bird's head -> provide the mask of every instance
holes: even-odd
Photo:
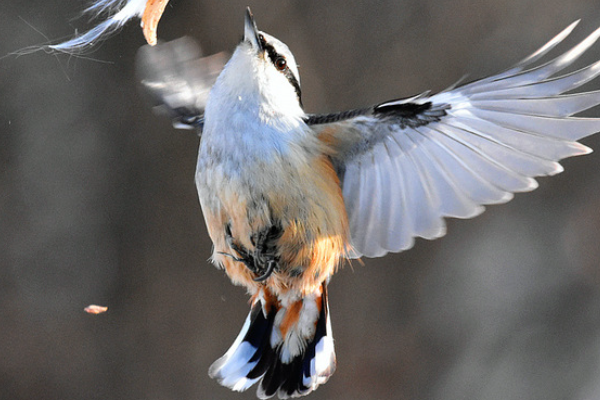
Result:
[[[288,47],[282,42],[268,34],[258,30],[249,7],[246,11],[244,37],[224,69],[217,84],[225,87],[228,94],[233,95],[236,100],[242,102],[251,107],[258,103],[264,108],[268,108],[275,112],[282,112],[289,115],[298,115],[303,114],[301,99],[300,83],[298,69],[294,58]]]

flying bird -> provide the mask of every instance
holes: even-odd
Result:
[[[251,296],[251,309],[239,335],[227,352],[210,367],[209,375],[232,390],[243,391],[258,383],[257,396],[262,399],[277,395],[282,398],[306,395],[328,380],[335,370],[336,360],[327,297],[327,284],[344,259],[381,256],[411,248],[416,237],[435,240],[446,233],[444,217],[471,218],[483,213],[485,205],[509,202],[515,193],[536,189],[536,177],[561,173],[560,159],[588,153],[592,150],[576,141],[600,131],[600,118],[582,118],[572,116],[600,104],[600,91],[573,92],[600,73],[600,61],[571,73],[563,72],[600,38],[600,28],[570,50],[546,62],[538,62],[570,34],[578,22],[573,23],[536,52],[504,72],[431,95],[428,91],[412,97],[387,101],[374,106],[321,115],[304,113],[298,66],[289,48],[275,37],[258,30],[249,8],[245,14],[244,36],[220,73],[210,66],[200,77],[183,74],[163,74],[176,64],[181,43],[165,52],[165,63],[143,55],[146,87],[179,124],[200,130],[201,136],[196,173],[196,184],[206,225],[214,246],[211,262],[224,270],[234,284],[244,286]],[[204,88],[197,97],[194,87]]]

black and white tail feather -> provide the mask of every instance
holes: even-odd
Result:
[[[238,336],[225,355],[213,363],[208,374],[222,385],[237,391],[245,391],[258,382],[257,396],[261,399],[266,399],[276,395],[281,399],[304,396],[326,382],[336,369],[336,359],[327,299],[326,284],[322,284],[322,290],[316,297],[308,296],[303,300],[297,327],[292,328],[282,337],[282,322],[289,310],[271,303],[266,296],[259,296],[254,301],[250,312]]]

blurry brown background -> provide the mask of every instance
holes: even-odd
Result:
[[[204,228],[193,181],[198,139],[193,133],[171,129],[169,121],[154,116],[140,96],[134,76],[134,57],[144,38],[135,22],[84,58],[39,53],[0,60],[0,400],[88,400],[253,399],[255,392],[232,393],[207,377],[207,367],[231,345],[247,313],[246,295],[207,262],[212,248]],[[337,374],[310,399],[600,399],[600,153],[563,162],[567,171],[551,179],[543,179],[537,192],[517,196],[510,204],[493,207],[474,221],[449,221],[449,235],[432,243],[420,240],[411,251],[343,268],[330,284],[330,302],[339,363]],[[336,111],[430,90],[442,90],[469,72],[472,79],[501,71],[536,49],[574,20],[583,18],[570,45],[600,25],[600,7],[592,0],[499,0],[285,1],[281,2],[172,0],[159,27],[159,37],[168,40],[187,34],[197,39],[207,53],[233,49],[242,34],[244,6],[251,5],[259,27],[288,43],[300,65],[307,112]],[[85,19],[75,19],[86,3],[79,0],[2,0],[0,15],[0,56],[24,47],[90,28]],[[92,302],[110,307],[106,314],[95,316],[82,312]],[[599,43],[577,66],[600,59]],[[600,136],[584,140],[585,144],[600,149]]]

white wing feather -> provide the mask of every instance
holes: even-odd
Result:
[[[137,74],[156,112],[171,117],[175,127],[185,129],[196,129],[201,128],[202,118],[208,99],[208,95],[227,59],[227,55],[223,52],[203,57],[199,45],[192,39],[188,37],[183,37],[170,42],[160,43],[154,46],[146,45],[139,49],[136,59]]]
[[[391,107],[409,103],[422,104],[431,103],[432,108],[444,109],[446,114],[434,120],[411,124],[375,115],[361,115],[348,120],[322,125],[334,134],[338,155],[334,162],[340,171],[356,256],[375,257],[412,248],[414,237],[433,239],[445,235],[444,217],[471,218],[483,212],[484,205],[503,203],[512,199],[513,193],[531,191],[537,187],[535,177],[559,173],[563,170],[558,161],[564,158],[589,153],[590,149],[575,141],[600,131],[600,118],[577,118],[573,115],[600,104],[600,91],[566,94],[600,75],[600,62],[561,76],[557,75],[581,56],[600,36],[600,28],[567,52],[537,67],[530,65],[545,55],[572,32],[576,21],[536,52],[505,72],[430,96],[388,102],[378,107]],[[318,132],[321,125],[314,125]]]

